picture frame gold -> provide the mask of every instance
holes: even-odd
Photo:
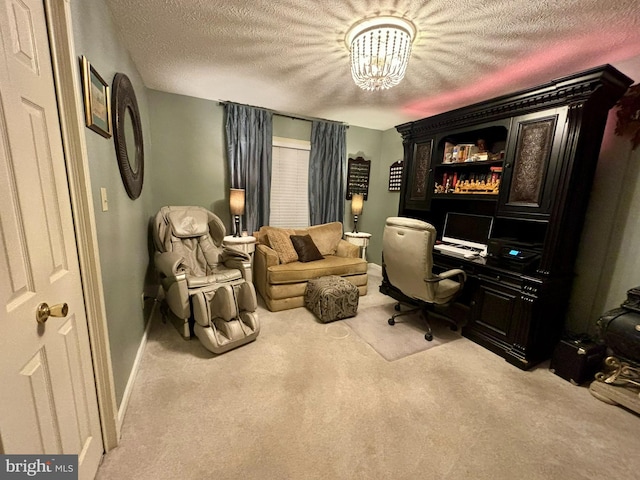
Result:
[[[106,138],[110,138],[112,134],[110,87],[93,67],[85,56],[81,56],[81,62],[82,78],[86,126]]]

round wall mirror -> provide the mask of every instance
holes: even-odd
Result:
[[[114,78],[112,92],[113,129],[117,159],[122,180],[128,195],[133,199],[138,198],[142,190],[144,169],[144,155],[142,131],[139,111],[133,87],[129,79],[125,74],[117,73]]]
[[[132,112],[131,108],[127,107],[124,119],[124,131],[125,143],[127,151],[127,156],[129,164],[133,173],[137,173],[138,169],[138,160],[135,147],[136,144],[134,126],[134,115]]]

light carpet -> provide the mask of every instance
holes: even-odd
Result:
[[[156,320],[152,325],[125,417],[120,446],[107,454],[98,472],[97,480],[238,480],[561,480],[636,480],[640,469],[640,416],[593,398],[585,387],[577,387],[550,372],[545,364],[526,373],[465,338],[388,362],[342,321],[322,325],[304,308],[272,313],[260,306],[261,333],[255,342],[215,357],[196,340],[184,341],[172,326]],[[377,291],[380,278],[370,271],[369,294],[360,299],[361,310],[394,302]],[[398,325],[388,328],[391,337]]]
[[[445,322],[430,321],[433,335],[433,341],[425,341],[426,324],[420,313],[407,314],[396,318],[396,324],[392,326],[388,324],[388,320],[395,312],[393,303],[383,305],[367,307],[359,310],[356,316],[343,320],[356,334],[366,342],[387,361],[394,361],[416,353],[424,351],[461,338],[459,331],[452,331]]]

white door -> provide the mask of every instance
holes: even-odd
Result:
[[[103,451],[96,394],[70,202],[61,138],[44,9],[42,0],[2,0],[0,11],[0,38],[3,56],[0,60],[0,454],[78,454],[80,479],[94,478]],[[68,311],[64,317],[49,317],[45,323],[36,322],[36,308],[44,301],[51,306],[67,303]]]

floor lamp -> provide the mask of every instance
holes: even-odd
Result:
[[[240,220],[240,216],[244,214],[245,204],[245,189],[230,189],[230,212],[234,217],[234,222],[235,228],[234,237],[241,237]]]

